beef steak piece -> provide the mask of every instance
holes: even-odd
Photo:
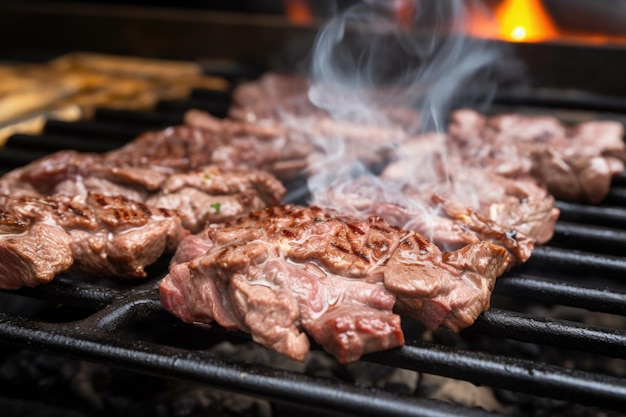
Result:
[[[449,129],[450,137],[466,164],[487,167],[490,171],[513,178],[526,174],[531,174],[543,182],[556,198],[572,201],[600,202],[607,194],[613,177],[623,172],[626,159],[626,147],[623,140],[624,130],[622,123],[611,121],[589,121],[567,126],[555,118],[547,116],[528,116],[517,114],[505,114],[489,117],[483,116],[472,110],[463,109],[452,113]]]
[[[145,203],[151,206],[175,210],[182,215],[183,226],[193,232],[199,232],[207,221],[218,222],[229,221],[253,211],[278,203],[285,194],[285,187],[271,174],[257,169],[232,167],[226,170],[214,165],[210,165],[180,173],[158,167],[116,167],[105,161],[102,156],[94,154],[83,154],[72,151],[61,151],[11,171],[0,180],[0,195],[31,196],[35,197],[56,194],[64,194],[72,196],[86,195],[91,192],[109,196],[123,196],[127,199]]]
[[[54,276],[66,271],[124,278],[142,278],[146,276],[145,267],[153,263],[165,253],[174,251],[187,232],[183,229],[180,218],[173,210],[156,209],[120,196],[113,197],[90,193],[86,196],[71,197],[59,194],[46,197],[2,197],[2,208],[0,212],[0,258],[3,262],[0,267],[1,288],[14,289],[23,286],[32,286],[52,280]]]
[[[297,360],[303,360],[309,349],[307,334],[342,363],[356,362],[363,354],[402,345],[404,339],[400,325],[400,317],[393,312],[394,308],[434,329],[441,325],[458,330],[471,324],[480,312],[487,308],[495,279],[502,271],[506,251],[501,247],[485,242],[470,245],[456,252],[444,253],[422,236],[390,225],[377,217],[360,219],[312,207],[284,206],[270,207],[228,224],[208,226],[202,233],[185,238],[174,257],[169,273],[159,285],[161,299],[165,308],[186,322],[207,327],[214,321],[226,329],[248,331],[255,341]]]

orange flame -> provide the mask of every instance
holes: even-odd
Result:
[[[557,37],[557,31],[552,20],[544,8],[540,0],[506,0],[496,11],[496,17],[500,27],[500,35],[502,39],[510,41],[523,42],[533,42],[549,40]]]
[[[284,9],[288,19],[293,23],[298,24],[307,24],[313,22],[313,14],[309,5],[308,0],[283,0]]]

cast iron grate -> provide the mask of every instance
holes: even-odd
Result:
[[[49,285],[5,293],[10,296],[38,299],[79,308],[86,312],[83,317],[72,321],[51,322],[0,309],[0,336],[2,341],[27,348],[99,363],[111,364],[138,372],[203,384],[283,403],[344,414],[380,416],[428,416],[489,415],[483,411],[381,390],[361,387],[345,382],[317,378],[294,372],[233,360],[202,350],[144,340],[126,330],[151,322],[167,328],[186,326],[165,313],[158,300],[157,283],[166,270],[167,260],[151,269],[151,278],[141,283],[116,283],[84,277],[61,276]],[[510,340],[562,350],[565,356],[574,351],[600,357],[626,359],[626,330],[620,326],[591,324],[554,317],[516,307],[526,301],[546,306],[558,305],[620,317],[626,316],[626,285],[622,282],[626,272],[626,205],[620,196],[626,194],[626,178],[617,178],[607,202],[599,206],[558,202],[562,214],[553,240],[549,245],[537,248],[528,264],[499,279],[495,289],[494,308],[483,314],[472,327],[461,334],[461,338],[503,341]],[[459,345],[424,341],[407,333],[408,343],[400,349],[368,355],[362,360],[459,379],[502,389],[613,410],[626,410],[626,377],[618,373],[574,368],[487,349],[477,349],[470,343]],[[117,147],[147,129],[156,129],[182,122],[182,113],[191,106],[224,110],[228,103],[223,92],[196,90],[189,102],[163,103],[153,111],[127,111],[99,109],[92,121],[76,123],[48,122],[43,136],[14,135],[0,152],[0,167],[5,171],[24,164],[46,153],[68,148],[90,151],[103,151]],[[207,333],[219,339],[248,340],[249,336],[212,329]],[[308,194],[306,188],[296,188],[287,195],[286,201],[303,202]],[[506,299],[514,300],[512,309]]]

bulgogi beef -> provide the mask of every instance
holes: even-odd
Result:
[[[418,131],[421,124],[421,113],[407,104],[414,101],[403,95],[407,92],[401,88],[362,86],[352,86],[339,83],[315,83],[305,76],[294,74],[267,73],[257,80],[239,84],[233,92],[232,104],[229,110],[230,118],[244,121],[266,123],[270,120],[280,121],[298,129],[298,122],[310,120],[309,127],[312,131],[323,132],[325,137],[342,137],[348,140],[363,143],[394,137],[402,138]],[[315,97],[324,101],[325,94],[340,110],[331,115],[329,110],[322,108]],[[341,105],[337,105],[344,96],[348,99]],[[402,97],[405,103],[399,104],[398,97]],[[371,131],[363,129],[365,124]]]
[[[208,223],[216,223],[232,221],[253,211],[259,210],[269,206],[279,204],[285,193],[285,188],[273,175],[265,171],[253,169],[234,169],[225,171],[213,165],[191,172],[172,175],[163,183],[158,193],[153,194],[145,200],[146,204],[155,207],[174,209],[182,214],[183,226],[193,232],[198,232]]]
[[[188,233],[182,226],[179,216],[173,211],[165,209],[156,209],[120,196],[113,197],[90,193],[86,196],[71,197],[59,194],[46,197],[1,197],[0,222],[0,289],[14,289],[24,286],[33,286],[50,281],[58,274],[67,271],[103,276],[112,276],[124,278],[146,278],[145,267],[155,262],[165,253],[174,252],[180,242]]]
[[[60,193],[72,196],[85,195],[91,191],[108,196],[121,196],[156,207],[175,210],[182,215],[183,226],[193,232],[199,232],[207,221],[218,222],[229,221],[255,210],[279,203],[285,192],[283,185],[270,173],[255,169],[235,168],[225,171],[216,166],[212,165],[184,173],[169,174],[159,169],[156,161],[154,167],[117,167],[95,154],[83,154],[73,151],[61,151],[6,174],[0,181],[0,195],[27,196],[42,196]]]
[[[343,153],[368,165],[380,164],[389,156],[394,145],[405,140],[410,136],[399,127],[385,126],[374,126],[370,124],[339,122],[327,116],[296,116],[284,119],[266,119],[254,121],[227,119],[218,119],[205,112],[190,110],[185,117],[185,124],[212,132],[236,132],[225,147],[214,153],[227,157],[214,157],[214,161],[232,161],[266,169],[282,179],[289,179],[319,170],[318,162],[339,150]],[[254,148],[254,152],[246,151]],[[247,143],[253,138],[252,144]],[[256,150],[261,145],[263,149]]]
[[[341,151],[358,159],[365,164],[372,165],[384,162],[395,146],[405,141],[418,132],[421,124],[421,113],[410,106],[396,104],[397,99],[404,92],[389,88],[368,88],[342,85],[316,84],[303,76],[268,73],[258,80],[241,84],[233,91],[233,102],[229,112],[230,117],[242,122],[255,123],[266,125],[277,124],[292,132],[296,132],[307,137],[309,142],[314,144],[317,151],[314,157],[310,158],[309,165],[314,172],[321,153],[323,157],[338,151],[336,144],[341,142]],[[333,109],[322,108],[312,97],[319,94],[331,101]],[[342,97],[348,98],[342,102]]]
[[[453,145],[458,149],[464,163],[476,166],[488,167],[490,171],[513,178],[531,174],[545,184],[556,198],[573,201],[601,202],[608,192],[612,177],[623,172],[626,159],[626,148],[623,140],[624,130],[622,123],[610,121],[599,121],[583,122],[573,126],[566,126],[555,118],[546,116],[527,116],[516,114],[508,114],[486,117],[471,110],[460,110],[452,113],[449,131]]]
[[[555,200],[539,182],[528,175],[515,179],[508,178],[489,171],[486,167],[474,167],[466,165],[450,143],[446,135],[429,133],[413,137],[400,145],[396,150],[397,160],[389,164],[379,176],[366,175],[356,179],[343,179],[314,193],[313,204],[358,216],[377,215],[394,225],[420,233],[444,250],[456,250],[468,244],[486,241],[502,246],[508,250],[507,264],[511,266],[521,264],[529,258],[536,242],[544,243],[551,238],[559,211],[555,207]]]
[[[186,125],[217,136],[221,138],[221,142],[212,152],[211,159],[213,163],[226,168],[242,166],[262,169],[270,172],[280,179],[286,180],[301,176],[305,173],[308,166],[307,160],[314,152],[314,148],[307,137],[295,131],[287,129],[281,123],[271,120],[259,122],[250,122],[228,119],[219,119],[205,112],[197,110],[189,110],[184,117]]]
[[[173,260],[169,274],[160,282],[160,296],[165,308],[186,322],[208,327],[213,321],[227,329],[248,331],[255,341],[297,360],[303,360],[310,347],[305,332],[343,363],[355,362],[362,354],[402,345],[403,341],[400,319],[392,310],[396,309],[406,316],[419,320],[432,329],[441,325],[457,330],[469,326],[481,312],[488,308],[496,277],[502,273],[506,250],[486,242],[469,245],[457,251],[443,253],[425,238],[414,232],[391,226],[378,217],[361,219],[326,211],[316,207],[308,208],[286,205],[270,207],[229,224],[208,226],[201,234],[189,236],[182,242]]]

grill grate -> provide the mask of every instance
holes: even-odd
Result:
[[[557,226],[554,240],[548,246],[538,247],[527,264],[499,279],[494,292],[494,308],[483,314],[472,327],[462,332],[460,338],[466,342],[455,346],[438,341],[428,342],[410,337],[404,348],[368,355],[363,360],[385,365],[440,375],[506,390],[614,410],[626,410],[626,381],[625,376],[597,370],[575,369],[487,349],[474,349],[469,341],[479,338],[522,342],[562,351],[564,356],[573,351],[608,358],[626,359],[626,332],[624,328],[587,324],[510,308],[510,299],[515,304],[561,305],[616,316],[626,316],[626,285],[621,281],[626,274],[626,259],[622,255],[626,246],[626,204],[620,198],[626,177],[617,178],[608,202],[601,206],[558,202],[562,216]],[[226,332],[216,328],[206,332],[181,323],[166,313],[158,302],[157,283],[166,270],[167,260],[151,268],[151,279],[141,283],[122,283],[85,277],[64,276],[47,285],[4,293],[8,297],[24,297],[77,307],[87,311],[86,316],[77,320],[52,323],[38,317],[31,318],[0,309],[0,337],[2,341],[28,348],[100,363],[111,364],[138,372],[203,384],[297,406],[354,415],[389,416],[477,416],[492,415],[483,411],[381,390],[360,387],[349,383],[312,377],[299,373],[227,359],[206,351],[143,340],[128,329],[157,321],[162,328],[183,328],[210,338],[233,340],[250,340],[247,335]],[[14,135],[0,151],[0,165],[5,171],[24,164],[52,151],[69,148],[88,151],[103,151],[119,146],[145,130],[181,123],[183,112],[193,106],[225,112],[229,98],[221,92],[195,90],[189,102],[163,102],[153,111],[96,110],[94,121],[71,123],[49,121],[42,136]],[[302,202],[307,196],[307,188],[296,188],[287,195],[285,202]]]

